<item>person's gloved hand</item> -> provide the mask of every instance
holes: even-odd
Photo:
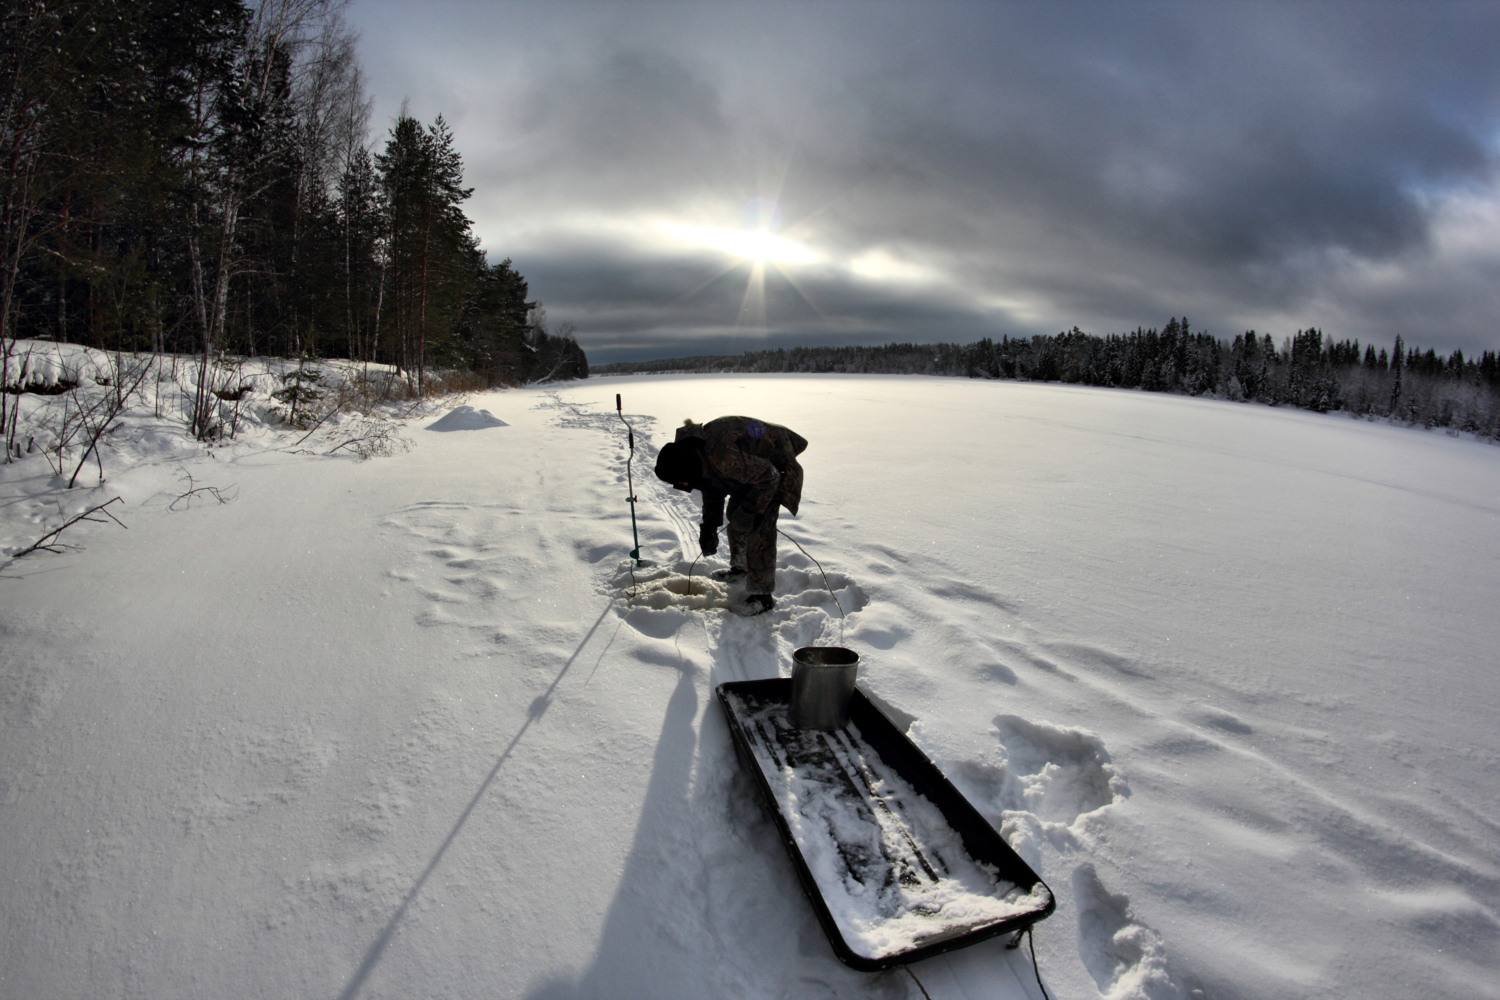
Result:
[[[717,552],[719,543],[718,528],[702,525],[700,532],[700,548],[703,556],[712,556]]]

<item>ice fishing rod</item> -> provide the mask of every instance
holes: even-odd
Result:
[[[639,554],[639,543],[636,519],[636,508],[637,498],[634,493],[632,464],[634,449],[633,429],[623,415],[621,394],[616,394],[617,413],[627,428],[629,447],[629,454],[627,458],[627,473],[629,489],[627,501],[630,505],[633,539],[636,546],[629,554],[638,567],[643,564]]]

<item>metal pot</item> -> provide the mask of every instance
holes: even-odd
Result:
[[[795,651],[790,708],[790,724],[797,729],[831,730],[845,727],[849,721],[849,704],[854,691],[860,655],[843,647],[801,647]]]

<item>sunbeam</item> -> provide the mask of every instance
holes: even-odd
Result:
[[[736,324],[742,328],[765,329],[766,311],[765,286],[764,280],[765,272],[765,261],[756,260],[752,266]]]
[[[746,202],[740,212],[741,228],[662,223],[657,229],[666,236],[730,254],[736,260],[682,297],[690,297],[744,263],[749,263],[748,275],[739,310],[736,325],[741,328],[765,330],[767,318],[766,276],[768,267],[774,267],[800,298],[825,320],[824,314],[792,277],[789,267],[824,263],[824,257],[804,244],[777,234],[782,225],[782,212],[776,197],[756,196]]]

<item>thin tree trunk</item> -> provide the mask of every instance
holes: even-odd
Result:
[[[383,256],[381,264],[381,269],[370,349],[366,364],[366,375],[368,375],[368,362],[373,359],[378,363],[378,349],[380,322],[386,279],[386,261]]]
[[[88,346],[104,349],[103,335],[100,327],[100,312],[95,278],[96,270],[92,266],[88,269],[87,288]],[[98,220],[98,203],[91,197],[89,201],[89,212],[87,226],[88,240],[92,259],[95,263],[100,259],[102,243],[102,226]]]
[[[203,374],[206,370],[210,348],[209,341],[210,324],[205,297],[202,252],[198,229],[198,223],[201,206],[195,194],[191,204],[188,242],[194,309],[199,321],[203,361],[192,407],[189,416],[190,426],[195,436],[202,438],[201,406],[203,393]]]
[[[346,190],[344,201],[344,249],[346,312],[346,334],[348,346],[348,356],[352,362],[356,357],[356,333],[353,315],[352,296],[352,254],[348,199]]]
[[[67,241],[70,218],[71,198],[71,191],[64,193],[60,214],[60,224],[57,242],[58,257],[57,262],[57,323],[56,340],[64,343],[67,339],[66,263],[67,257]]]
[[[417,391],[420,398],[424,393],[425,339],[425,311],[427,296],[431,222],[431,206],[432,196],[429,190],[425,208],[420,291],[419,298],[417,369],[418,377]]]
[[[0,343],[4,344],[4,361],[0,361],[7,371],[9,359],[15,354],[17,338],[13,314],[14,291],[18,278],[19,262],[26,248],[26,234],[30,224],[31,208],[29,201],[23,193],[15,235],[11,256],[4,269],[3,287],[0,291]],[[7,462],[11,461],[11,453],[19,417],[20,393],[16,392],[8,422],[4,400],[0,398],[0,431],[7,434]],[[23,192],[29,194],[32,164],[28,164]],[[14,201],[8,196],[5,217],[7,223],[12,217]]]

